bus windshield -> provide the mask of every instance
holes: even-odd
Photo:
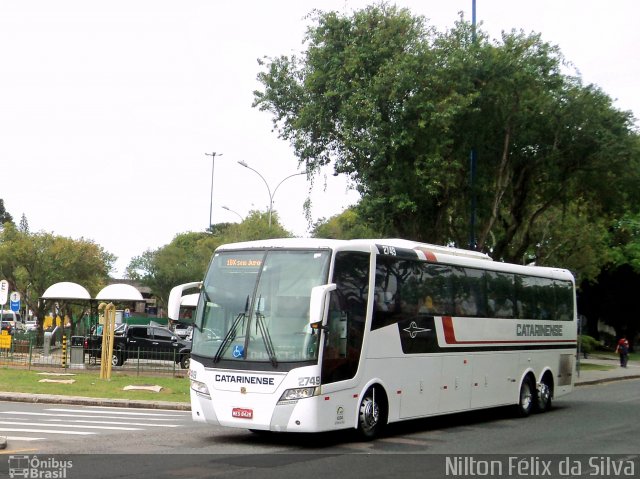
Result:
[[[330,258],[330,251],[326,250],[279,250],[225,251],[216,253],[204,281],[196,315],[192,351],[194,355],[211,358],[216,362],[223,360],[269,362],[275,367],[281,362],[317,361],[319,341],[319,335],[309,326],[309,304],[312,287],[327,283]]]

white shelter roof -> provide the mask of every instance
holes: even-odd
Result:
[[[91,298],[90,293],[82,286],[76,283],[70,282],[60,282],[52,285],[48,288],[41,297],[43,299],[77,299],[90,300]]]
[[[107,300],[130,301],[144,301],[144,300],[140,292],[132,285],[121,283],[117,283],[106,286],[96,296],[95,300]]]

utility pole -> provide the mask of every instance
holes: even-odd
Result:
[[[469,250],[477,250],[477,244],[475,232],[476,214],[477,203],[476,194],[477,159],[477,154],[476,147],[473,145],[470,155],[470,184],[471,206],[470,220],[469,243]],[[476,0],[472,0],[472,37],[473,47],[476,43]]]
[[[209,226],[209,232],[212,232],[212,223],[213,189],[215,158],[217,156],[222,156],[222,153],[211,152],[213,153],[205,153],[206,156],[212,156],[212,165],[211,182],[210,203]]]

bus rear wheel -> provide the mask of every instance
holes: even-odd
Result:
[[[379,437],[387,422],[387,412],[386,399],[383,392],[378,388],[372,386],[365,394],[359,407],[358,422],[358,433],[361,439],[367,440],[371,440]]]
[[[546,376],[544,376],[538,385],[537,394],[536,410],[539,412],[545,412],[551,409],[552,403],[553,390],[550,378]]]
[[[521,385],[519,396],[519,400],[516,408],[517,414],[521,417],[525,417],[530,415],[534,408],[535,400],[536,398],[534,382],[530,376],[526,376]]]

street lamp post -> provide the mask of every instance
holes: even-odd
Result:
[[[222,208],[235,214],[240,218],[241,222],[244,221],[244,217],[243,217],[237,212],[228,207],[223,205]]]
[[[212,215],[213,193],[213,185],[214,175],[215,157],[218,156],[222,156],[222,153],[218,153],[215,152],[211,153],[205,153],[206,156],[211,156],[212,158],[212,168],[211,181],[210,204],[209,227],[209,231],[212,232]]]
[[[272,193],[268,183],[264,177],[258,171],[251,167],[244,161],[237,161],[240,165],[253,171],[262,179],[264,183],[267,188],[269,196],[269,213],[268,220],[269,228],[271,228],[272,219],[273,203],[273,199],[280,185],[286,180],[292,177],[302,175],[307,173],[305,172],[300,172],[289,175],[282,179],[277,185]]]

